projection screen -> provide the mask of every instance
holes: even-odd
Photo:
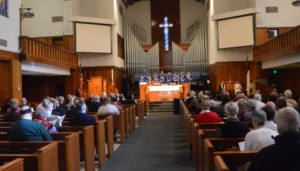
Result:
[[[109,25],[94,24],[88,23],[80,23],[76,22],[75,25],[75,50],[76,52],[95,53],[112,53],[111,28],[111,26]]]
[[[253,15],[247,15],[249,16],[244,16],[233,18],[226,19],[222,20],[218,20],[218,48],[220,49],[227,48],[240,47],[247,46],[251,46],[255,44],[255,34],[254,19]]]

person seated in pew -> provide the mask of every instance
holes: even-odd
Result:
[[[196,98],[196,92],[192,90],[193,91],[190,91],[188,95],[190,96],[185,100],[185,104],[188,108],[190,104],[193,99]]]
[[[86,103],[88,110],[89,112],[92,105],[94,102],[94,97],[95,97],[93,93],[91,93],[90,92],[89,97],[86,101],[85,103]]]
[[[252,161],[248,171],[300,171],[299,153],[300,155],[300,136],[299,132],[300,124],[300,116],[298,112],[294,108],[290,107],[284,107],[277,112],[275,116],[275,122],[277,123],[279,135],[274,138],[275,144],[271,145],[260,150],[256,158]]]
[[[110,99],[108,97],[104,97],[102,100],[102,104],[100,108],[98,109],[97,113],[100,114],[113,114],[118,115],[120,113],[117,107],[111,104],[110,103]]]
[[[4,104],[1,108],[1,113],[6,113],[8,108],[11,106],[11,99],[9,98],[7,99],[6,100]]]
[[[50,141],[53,139],[52,138],[45,128],[40,124],[36,122],[32,121],[32,109],[28,106],[23,106],[20,111],[21,119],[15,123],[9,128],[7,133],[9,142],[10,141]]]
[[[37,108],[37,109],[33,115],[32,118],[33,118],[32,120],[40,124],[50,133],[54,133],[58,132],[56,127],[55,126],[55,122],[56,124],[57,120],[48,121],[47,118],[48,113],[47,109],[43,108]]]
[[[100,100],[100,96],[96,95],[95,97],[94,95],[93,102],[89,107],[88,105],[88,111],[91,112],[95,112],[96,113],[101,105]]]
[[[267,117],[265,112],[262,110],[255,110],[252,114],[251,116],[252,122],[254,129],[246,134],[245,141],[245,151],[258,151],[265,147],[275,143],[273,138],[271,137],[274,137],[278,135],[278,133],[270,129],[265,127],[265,122]]]
[[[84,101],[80,100],[78,103],[77,101],[75,107],[77,112],[72,114],[70,117],[70,120],[69,125],[72,126],[82,126],[95,125],[96,123],[96,118],[91,115],[89,115],[85,112],[87,111],[87,107]]]
[[[128,94],[126,100],[121,104],[135,104],[138,102],[134,99],[134,95],[132,94]]]
[[[189,107],[188,108],[189,113],[192,114],[199,114],[201,111],[201,109],[199,101],[197,98],[193,98],[193,100],[191,102]]]
[[[121,103],[117,101],[117,96],[113,93],[110,94],[111,104],[117,107],[120,112],[122,109],[123,108]]]
[[[234,102],[229,102],[227,103],[226,103],[225,107],[224,107],[227,118],[226,122],[224,124],[217,128],[217,136],[223,138],[243,138],[250,130],[248,126],[244,123],[240,122],[237,116],[238,112],[238,105]]]
[[[201,111],[200,113],[196,115],[195,120],[198,123],[212,123],[221,122],[221,119],[217,113],[210,111],[211,103],[209,100],[202,100],[200,105],[201,107]]]
[[[20,108],[24,106],[27,106],[27,100],[24,96],[21,100],[21,104],[19,106]]]
[[[56,99],[52,98],[51,101],[53,104],[53,106],[52,115],[63,116],[67,114],[67,110],[64,108],[60,106],[59,101],[60,100]]]
[[[266,112],[267,118],[265,125],[265,127],[271,129],[276,132],[278,132],[277,125],[277,124],[273,122],[274,118],[276,111],[275,112],[275,107],[274,108],[269,105],[271,104],[275,106],[276,105],[274,103],[270,101],[271,102],[267,102],[265,107],[262,108],[262,110],[264,110]]]
[[[239,117],[240,119],[240,121],[245,122],[251,122],[251,116],[252,114],[255,110],[257,105],[257,101],[253,99],[249,99],[247,103],[247,110],[248,111],[244,112],[244,114]]]
[[[48,121],[53,121],[53,123],[57,126],[62,126],[62,121],[64,120],[65,116],[66,115],[60,116],[56,115],[52,115],[53,105],[53,104],[49,99],[51,98],[44,98],[42,102],[36,109],[36,111],[43,111],[45,112],[45,116]]]
[[[3,119],[4,122],[15,122],[21,119],[20,115],[18,111],[18,104],[13,102],[12,104],[11,102],[10,110],[11,112],[7,114],[6,115]]]

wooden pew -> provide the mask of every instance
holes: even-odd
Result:
[[[126,110],[128,108],[128,112],[127,110],[124,111],[129,113],[126,113],[126,115],[128,118],[128,123],[127,127],[128,125],[129,134],[132,134],[136,126],[136,122],[135,118],[136,114],[136,104],[132,104],[128,105],[123,105]]]
[[[0,144],[0,148],[1,152],[0,157],[0,163],[5,163],[17,158],[23,158],[24,162],[24,170],[33,171],[58,171],[58,157],[57,142],[36,142],[20,141],[16,142],[8,141],[1,141]]]
[[[106,139],[106,131],[107,129],[111,129],[112,131],[112,128],[106,128],[106,120],[98,120],[98,122],[95,126],[94,124],[94,136],[96,151],[98,155],[98,168],[100,168],[105,164],[106,160],[106,143],[105,145]],[[63,126],[70,126],[69,123],[69,121],[63,121]],[[110,147],[113,146],[113,141],[110,141],[112,145],[107,144],[108,148],[112,148]]]
[[[258,153],[255,151],[225,151],[221,153],[220,153],[215,156],[214,157],[215,170],[218,171],[247,171],[250,162],[252,162],[257,155]]]
[[[101,138],[102,139],[97,142],[101,141],[105,146],[105,141],[107,144],[107,157],[109,158],[113,155],[114,151],[114,141],[113,137],[114,125],[114,121],[116,122],[119,120],[117,119],[113,119],[114,116],[117,117],[117,115],[103,115],[95,114],[94,116],[97,121],[105,123],[104,124],[104,125],[100,127],[105,127],[105,129],[103,129],[99,128],[95,131],[98,132],[97,134],[103,134],[103,132],[101,133],[101,131],[105,130],[104,137]],[[102,146],[97,149],[98,150],[100,151],[98,154],[103,152],[99,149],[104,147],[101,145]],[[97,137],[99,138],[101,137]],[[105,153],[104,154],[105,156]]]
[[[77,132],[62,132],[58,133],[54,133],[50,134],[53,140],[53,141],[57,141],[58,151],[59,155],[58,158],[59,170],[62,171],[80,171],[80,158],[79,137],[79,133]],[[6,141],[7,139],[7,133],[6,133],[9,128],[10,127],[1,127],[0,141]],[[60,155],[63,154],[65,155]]]
[[[1,166],[0,167],[0,171],[24,171],[24,159],[22,158],[18,158],[13,160],[9,162],[8,162]]]
[[[206,138],[204,141],[204,170],[207,171],[213,171],[214,165],[214,156],[219,154],[225,151],[239,151],[238,144],[239,142],[244,141],[244,138]]]
[[[113,129],[119,129],[121,142],[123,143],[125,141],[127,134],[126,135],[125,122],[125,114],[124,110],[121,110],[119,115],[105,114],[94,114],[94,116],[96,119],[97,120],[101,120],[105,119],[110,116],[112,116],[113,124]],[[111,134],[109,133],[105,133],[109,135]]]
[[[67,126],[57,127],[58,131],[61,132],[79,132],[80,136],[80,152],[83,153],[82,155],[85,162],[85,171],[95,171],[95,152],[94,133],[94,126],[92,125],[88,126]]]

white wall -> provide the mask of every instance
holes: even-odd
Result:
[[[293,1],[294,0],[271,0],[273,1],[267,0],[256,0],[256,4],[257,8],[259,8],[261,12],[257,15],[257,27],[294,27],[298,25],[300,25],[300,18],[299,20],[300,12],[300,7],[295,7],[291,5]],[[265,11],[265,7],[267,6],[272,6],[270,7],[278,6],[278,13],[266,13]],[[271,24],[271,23],[275,25],[271,25]]]
[[[32,12],[36,15],[32,18],[24,18],[22,22],[22,35],[25,35],[31,37],[41,37],[56,36],[60,36],[64,34],[63,32],[64,28],[63,26],[63,22],[56,22],[52,23],[52,17],[55,16],[63,16],[64,1],[62,0],[23,0],[22,5],[23,3],[23,7],[27,8],[28,7],[32,8],[31,12]]]
[[[220,0],[211,0],[210,3],[210,9],[208,17],[209,27],[208,29],[209,33],[209,64],[213,64],[217,62],[221,62],[240,61],[246,61],[248,55],[249,60],[252,60],[252,51],[251,53],[252,48],[250,47],[245,47],[228,49],[218,50],[217,33],[217,26],[216,21],[211,20],[211,16],[215,15],[215,9],[220,10]],[[240,7],[242,10],[245,6],[245,4],[241,4]],[[215,3],[218,3],[216,9],[215,7]],[[227,10],[225,3],[222,3]],[[234,7],[234,10],[238,9],[238,7]],[[239,4],[238,2],[237,5]],[[230,11],[225,11],[228,12]],[[220,14],[222,13],[217,13]]]
[[[137,2],[132,5],[128,6],[128,8],[126,14],[126,18],[130,25],[137,25],[142,28],[146,31],[146,44],[152,44],[151,23],[151,10],[150,1],[139,1],[141,2]],[[157,22],[156,24],[158,24]]]
[[[116,25],[112,25],[112,54],[80,54],[80,62],[83,67],[107,66],[111,66],[124,67],[124,60],[118,57],[117,35],[119,33],[122,37],[123,35],[123,19],[121,15],[119,13],[119,3],[123,6],[123,10],[127,9],[122,5],[122,0],[107,0],[107,1],[98,4],[102,4],[96,7],[98,8],[95,9],[91,7],[90,10],[96,10],[97,12],[89,11],[89,15],[94,14],[98,16],[94,18],[101,18],[112,19],[116,21]],[[101,13],[98,11],[103,11],[105,10],[110,11],[106,14],[100,15]],[[80,8],[80,14],[85,13],[87,16],[87,11],[81,12],[82,8]],[[113,18],[108,18],[108,17],[112,17]]]
[[[212,0],[215,2],[214,9],[215,14],[218,14],[233,11],[249,8],[254,7],[255,3],[254,4],[253,0]]]
[[[181,42],[184,42],[186,39],[186,31],[188,27],[192,25],[195,21],[199,20],[200,22],[202,12],[204,9],[204,8],[202,4],[194,0],[180,0],[180,14],[181,38]]]
[[[7,51],[16,52],[19,50],[19,39],[18,39],[20,31],[19,28],[20,18],[19,13],[19,9],[21,6],[21,0],[12,0],[14,1],[9,1],[8,8],[8,17],[7,17],[0,15],[0,23],[1,27],[0,32],[0,39],[6,40],[7,42],[7,47],[1,46],[0,45],[0,49]]]

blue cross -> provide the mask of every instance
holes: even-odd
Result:
[[[168,17],[164,17],[164,23],[159,25],[159,27],[163,27],[164,29],[164,46],[166,51],[170,50],[169,49],[169,27],[173,27],[173,24],[168,22]]]

